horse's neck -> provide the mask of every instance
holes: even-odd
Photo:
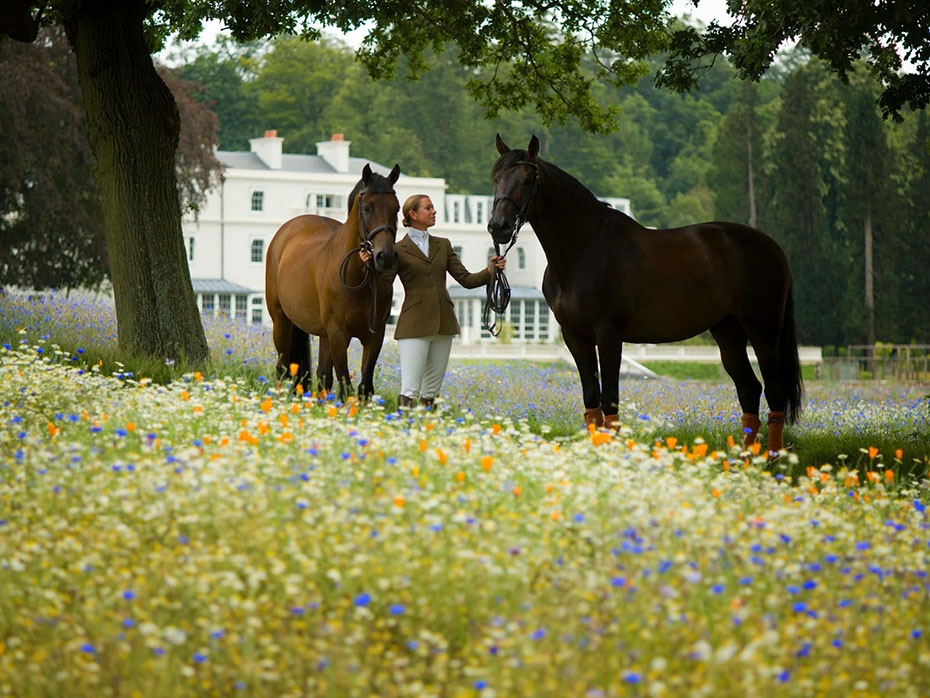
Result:
[[[549,267],[558,275],[571,270],[581,258],[589,254],[589,246],[601,244],[603,232],[599,219],[603,212],[599,208],[604,205],[594,199],[592,194],[579,183],[569,179],[549,163],[542,163],[539,178],[539,190],[529,220],[546,255]]]
[[[354,249],[358,248],[362,239],[359,227],[359,222],[357,212],[354,207],[349,213],[346,222],[337,228],[331,243],[334,250],[339,253],[346,254]]]

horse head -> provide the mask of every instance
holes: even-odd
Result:
[[[396,264],[396,254],[394,248],[397,226],[397,218],[400,207],[393,187],[400,174],[400,166],[396,164],[387,177],[383,176],[372,171],[370,165],[366,163],[362,172],[362,178],[350,194],[349,201],[349,211],[350,219],[355,216],[358,222],[358,230],[362,246],[368,248],[372,255],[376,272],[392,267]]]
[[[498,134],[496,138],[497,149],[500,155],[492,170],[492,175],[494,182],[494,201],[488,226],[488,230],[496,244],[503,245],[509,244],[531,212],[538,188],[539,166],[537,158],[539,150],[539,140],[533,135],[526,150],[512,150],[506,145]]]

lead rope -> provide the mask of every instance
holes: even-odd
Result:
[[[483,311],[483,326],[492,336],[496,337],[501,333],[502,325],[498,326],[498,320],[502,320],[505,311],[509,304],[511,297],[511,288],[503,269],[495,267],[492,273],[492,277],[487,286],[486,302]],[[516,241],[517,235],[515,234],[503,255],[500,254],[500,247],[498,243],[494,243],[495,255],[505,257]],[[492,310],[494,313],[495,319],[492,325],[491,318]]]
[[[503,326],[498,324],[498,320],[502,320],[511,299],[511,288],[503,270],[495,267],[492,273],[492,277],[487,286],[487,294],[482,319],[484,328],[494,337],[499,336]],[[527,219],[529,211],[534,203],[538,186],[539,168],[535,163],[529,162],[517,163],[531,166],[535,171],[531,190],[529,196],[517,214],[514,233],[510,242],[502,256],[500,252],[500,245],[494,241],[495,255],[505,258],[507,254],[515,244],[520,230]],[[505,200],[514,201],[508,196],[500,196],[494,203],[495,208],[498,201]],[[491,311],[495,313],[495,321],[491,323]]]

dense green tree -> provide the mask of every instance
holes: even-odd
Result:
[[[261,136],[264,129],[256,91],[249,86],[253,80],[256,60],[251,53],[232,46],[226,40],[218,48],[200,52],[192,56],[177,67],[179,77],[201,87],[192,92],[192,97],[210,107],[216,115],[218,120],[217,135],[219,149],[229,151],[249,151],[249,139]]]
[[[712,151],[712,162],[708,178],[710,186],[714,193],[715,219],[741,222],[756,227],[758,201],[757,192],[762,184],[760,177],[763,171],[763,137],[766,127],[761,117],[759,86],[749,81],[742,81],[739,95],[721,123]]]
[[[890,176],[894,165],[881,118],[875,107],[877,90],[871,81],[859,77],[841,91],[844,99],[845,125],[843,132],[845,147],[842,187],[839,204],[840,222],[847,235],[846,245],[850,251],[853,275],[849,285],[860,290],[859,296],[864,314],[865,334],[857,340],[861,343],[873,344],[876,340],[876,324],[881,323],[881,336],[889,339],[895,336],[897,278],[890,271],[894,263],[892,231],[895,193]]]
[[[904,221],[898,233],[900,253],[897,257],[895,271],[899,279],[899,319],[901,327],[900,342],[930,343],[930,313],[927,308],[930,297],[930,117],[925,109],[912,117],[913,129],[907,134],[902,146],[902,161],[901,165]]]
[[[836,312],[847,300],[848,259],[845,251],[835,238],[832,225],[835,216],[836,174],[842,163],[841,129],[842,114],[836,105],[822,69],[816,64],[796,70],[785,80],[775,132],[776,142],[768,165],[773,170],[766,179],[772,184],[764,214],[760,216],[760,226],[782,245],[791,264],[799,339],[805,343],[841,345],[843,338],[842,331],[835,319]]]
[[[736,20],[724,26],[714,20],[707,28],[681,27],[674,32],[668,61],[659,79],[660,84],[685,89],[695,86],[705,72],[708,60],[724,52],[744,77],[758,79],[769,69],[780,46],[793,39],[821,60],[845,82],[860,57],[864,56],[867,66],[883,88],[879,99],[883,112],[899,119],[905,105],[915,109],[925,108],[930,101],[930,5],[923,0],[901,0],[894,2],[813,3],[794,0],[728,0],[728,10]]]

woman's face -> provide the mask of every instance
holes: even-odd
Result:
[[[436,211],[430,198],[425,197],[419,201],[419,206],[415,209],[411,209],[408,215],[412,227],[421,230],[426,230],[434,225],[436,221]]]

